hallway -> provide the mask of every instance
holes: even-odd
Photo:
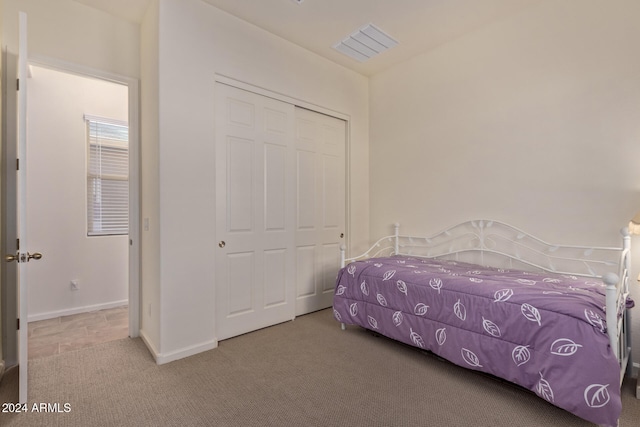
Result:
[[[128,306],[114,308],[97,311],[66,316],[28,323],[28,355],[30,360],[54,355],[128,337]]]

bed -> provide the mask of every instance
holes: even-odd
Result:
[[[630,241],[628,230],[622,229],[622,247],[595,247],[551,245],[521,230],[497,221],[479,220],[462,223],[429,237],[402,236],[396,223],[394,235],[381,238],[365,254],[345,259],[345,248],[341,248],[342,267],[338,273],[333,302],[334,317],[343,325],[357,325],[398,341],[432,352],[460,366],[494,375],[529,389],[545,400],[586,420],[602,426],[616,426],[621,412],[620,387],[626,371],[630,356],[629,310],[633,305],[628,292],[629,251]]]

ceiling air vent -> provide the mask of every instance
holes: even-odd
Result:
[[[364,62],[384,51],[397,45],[399,43],[390,36],[372,24],[368,24],[361,28],[333,46],[337,50],[346,55],[360,62]]]

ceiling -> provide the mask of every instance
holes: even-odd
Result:
[[[300,3],[296,0],[201,0],[253,24],[359,73],[370,76],[421,53],[428,51],[495,21],[515,13],[541,0],[304,0]],[[372,23],[397,40],[398,45],[365,62],[358,62],[333,49],[334,45],[367,23]],[[80,3],[102,10],[133,22],[141,22],[145,10],[150,0],[74,0]]]

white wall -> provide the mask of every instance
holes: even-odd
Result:
[[[43,253],[43,259],[30,263],[29,280],[29,321],[127,304],[128,298],[128,236],[87,236],[86,215],[87,209],[86,178],[87,147],[84,114],[124,121],[128,121],[128,87],[121,85],[32,66],[32,76],[29,80],[28,104],[27,209],[27,225],[30,249]],[[70,291],[70,280],[78,280],[79,291]]]
[[[349,229],[352,247],[364,247],[368,241],[368,80],[359,75],[229,15],[198,0],[159,0],[159,78],[158,85],[159,113],[158,134],[159,190],[156,200],[144,200],[143,218],[149,218],[150,230],[143,233],[143,248],[151,241],[159,242],[159,249],[154,260],[143,261],[143,295],[158,285],[149,280],[159,270],[160,310],[153,307],[154,301],[143,301],[143,324],[159,324],[160,336],[157,342],[153,342],[159,360],[166,361],[215,346],[214,309],[215,305],[214,258],[216,250],[214,188],[214,77],[217,73],[320,106],[350,116],[350,216]],[[158,186],[143,179],[143,195],[149,187],[155,196]],[[147,95],[143,90],[143,105]]]
[[[399,220],[406,232],[431,233],[469,218],[496,218],[529,231],[551,242],[580,244],[621,245],[618,232],[640,208],[640,54],[639,1],[619,0],[604,3],[598,0],[543,1],[521,12],[423,54],[373,77],[370,85],[371,237],[391,232],[390,224]],[[635,299],[640,303],[640,293],[635,278],[640,270],[640,261],[635,261],[632,274]],[[636,332],[635,360],[640,361],[639,340]],[[635,321],[635,330],[640,332],[640,322]]]
[[[17,14],[20,10],[28,14],[28,36],[29,54],[42,55],[108,72],[136,78],[140,75],[140,44],[139,25],[115,17],[71,0],[1,0],[4,6],[2,28],[5,42],[9,48],[9,52],[13,52],[17,42]]]

